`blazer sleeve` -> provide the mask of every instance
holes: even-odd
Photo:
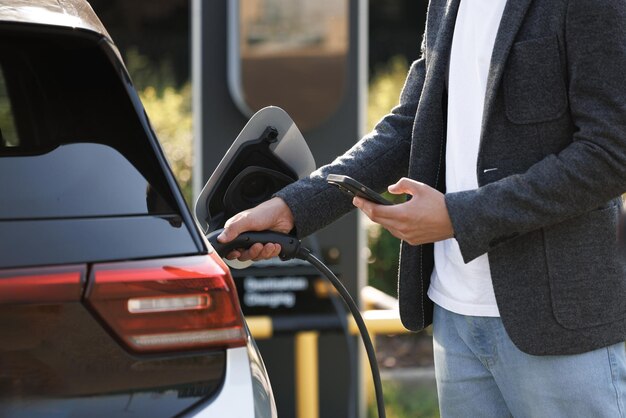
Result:
[[[549,155],[534,165],[523,174],[513,175],[474,190],[446,194],[445,199],[453,226],[464,260],[468,262],[510,238],[575,217],[599,207],[626,191],[626,27],[626,2],[622,0],[569,0],[566,17],[565,38],[569,84],[568,95],[572,120],[575,126],[572,142],[559,153]]]
[[[425,76],[425,60],[423,56],[412,64],[400,96],[399,104],[376,125],[374,129],[340,157],[312,173],[308,178],[302,179],[282,189],[276,195],[284,200],[294,215],[297,235],[302,238],[325,226],[353,209],[351,199],[333,186],[326,184],[326,178],[329,173],[348,175],[378,191],[385,190],[387,186],[406,174],[408,168],[410,145],[414,120],[422,90]]]

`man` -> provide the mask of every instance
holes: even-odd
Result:
[[[614,0],[430,0],[421,58],[412,65],[398,105],[369,134],[337,160],[278,193],[276,198],[230,219],[221,240],[228,241],[243,231],[270,229],[306,236],[347,212],[353,203],[372,219],[403,240],[399,276],[400,314],[406,327],[417,331],[434,322],[435,365],[442,417],[626,417],[626,260],[619,256],[616,240],[617,221],[626,184],[626,1]],[[328,173],[346,174],[375,189],[388,191],[413,196],[405,203],[385,208],[355,197],[352,203],[324,181]],[[234,251],[229,257],[257,259],[278,255],[278,245],[255,245],[246,251]]]

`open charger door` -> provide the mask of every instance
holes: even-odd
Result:
[[[316,168],[313,156],[301,133],[289,115],[282,108],[270,106],[262,109],[255,113],[237,137],[204,186],[195,204],[196,219],[206,234],[223,227],[227,219],[239,212],[253,207],[271,198],[273,194],[292,182],[307,176]]]

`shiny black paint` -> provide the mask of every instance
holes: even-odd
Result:
[[[225,370],[225,352],[220,352],[136,357],[126,352],[107,334],[80,302],[39,304],[35,302],[28,304],[0,305],[0,417],[62,417],[73,416],[112,417],[135,416],[170,417],[204,399],[220,388]]]

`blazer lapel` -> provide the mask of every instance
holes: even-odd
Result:
[[[456,18],[461,0],[448,0],[446,4],[444,14],[438,29],[437,40],[433,50],[431,70],[433,75],[439,80],[445,81],[447,76],[449,65],[451,47],[455,26]]]
[[[442,133],[445,128],[443,124],[444,114],[443,100],[450,57],[450,53],[456,18],[461,0],[431,0],[429,4],[429,17],[434,33],[434,37],[432,31],[427,39],[433,43],[429,44],[426,53],[426,73],[424,86],[415,117],[413,138],[418,139],[412,141],[408,174],[412,178],[432,185],[436,184],[435,168],[428,164],[415,164],[417,160],[427,155],[431,156],[433,164],[440,160],[443,147],[441,141],[446,139]],[[430,137],[432,140],[423,140]]]
[[[485,102],[482,122],[483,130],[491,113],[497,90],[503,74],[504,68],[514,40],[520,28],[524,17],[532,1],[533,0],[508,0],[504,10],[497,34],[492,54],[489,73],[487,81]]]

